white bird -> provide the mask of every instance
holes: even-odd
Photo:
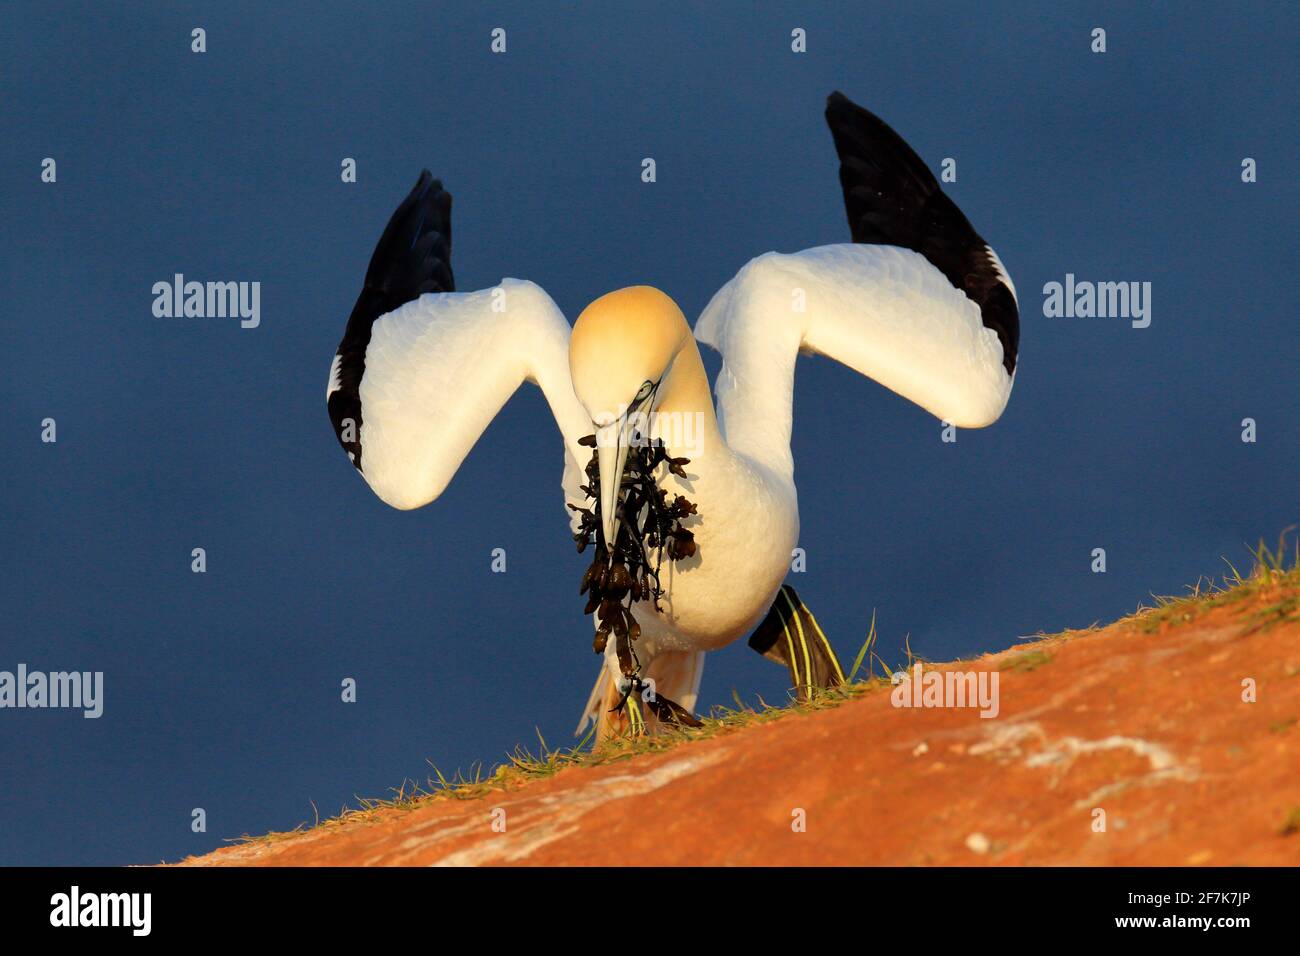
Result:
[[[669,455],[690,459],[676,475],[663,463],[653,473],[657,486],[696,505],[681,526],[694,535],[694,554],[663,562],[661,600],[631,602],[640,633],[631,642],[637,664],[619,663],[618,641],[611,641],[578,730],[594,718],[603,737],[639,723],[635,707],[621,707],[631,691],[663,696],[689,713],[696,705],[704,655],[754,631],[750,646],[787,665],[801,696],[844,679],[829,643],[785,579],[798,538],[799,515],[790,444],[795,363],[799,352],[824,354],[866,375],[957,427],[985,427],[1001,416],[1014,382],[1019,322],[1014,286],[1001,263],[906,143],[880,119],[835,92],[825,111],[841,163],[840,177],[853,241],[786,254],[768,253],[753,259],[715,294],[692,330],[671,297],[644,285],[611,292],[590,303],[571,328],[551,298],[534,283],[512,279],[472,293],[455,293],[450,265],[450,197],[427,171],[392,217],[377,247],[331,369],[326,401],[339,441],[376,495],[397,509],[419,508],[438,497],[489,422],[524,380],[540,386],[559,427],[565,451],[563,490],[567,504],[590,508],[583,467],[592,454],[582,437],[598,434],[597,553],[609,542],[639,540],[636,516],[623,511],[628,448],[641,432],[663,441]],[[698,343],[718,349],[723,360],[712,398]],[[581,514],[574,511],[571,530],[582,537]]]

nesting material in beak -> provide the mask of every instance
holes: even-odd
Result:
[[[626,466],[629,446],[627,431],[627,416],[625,415],[597,431],[597,448],[600,482],[600,505],[602,521],[602,531],[607,549],[612,551],[620,523],[619,504],[621,480]]]

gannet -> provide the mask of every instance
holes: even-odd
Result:
[[[1015,288],[1000,258],[976,232],[915,152],[883,121],[837,92],[828,98],[825,114],[839,158],[839,175],[852,241],[754,257],[715,294],[692,329],[672,297],[648,285],[619,289],[591,301],[572,326],[546,292],[533,282],[506,278],[492,288],[456,293],[451,266],[451,196],[427,170],[392,216],[373,253],[363,286],[331,365],[326,400],[336,436],[358,472],[381,499],[397,509],[416,509],[437,499],[494,416],[525,380],[541,387],[565,448],[562,488],[574,535],[585,543],[580,509],[597,508],[596,548],[618,540],[629,444],[649,437],[686,464],[658,467],[653,479],[672,501],[679,495],[695,508],[680,524],[694,539],[693,554],[663,563],[661,601],[636,601],[635,684],[611,639],[578,730],[594,719],[603,737],[623,731],[632,718],[622,704],[632,689],[650,688],[690,713],[696,707],[704,655],[751,633],[750,646],[786,666],[801,697],[843,680],[843,671],[816,620],[785,581],[800,528],[790,442],[795,364],[800,352],[826,355],[893,390],[953,426],[978,429],[997,420],[1008,401],[1016,371],[1019,325]],[[711,391],[700,353],[701,343],[720,352],[723,364]]]

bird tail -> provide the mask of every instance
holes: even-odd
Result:
[[[660,721],[636,699],[628,701],[629,706],[619,706],[622,702],[615,667],[607,661],[603,663],[584,710],[575,734],[581,734],[591,721],[595,723],[597,740],[601,741],[626,734],[640,721],[651,734],[657,731]],[[704,652],[666,651],[657,655],[646,669],[645,680],[653,683],[655,694],[673,701],[689,713],[695,711],[704,664]]]
[[[617,690],[611,669],[607,665],[603,659],[595,684],[583,709],[580,721],[575,731],[575,736],[581,735],[590,723],[595,722],[600,739],[604,739],[602,724],[609,708],[617,703]],[[605,705],[612,690],[615,696],[614,704]]]

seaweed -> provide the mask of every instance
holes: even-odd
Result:
[[[593,503],[587,507],[568,505],[579,515],[580,527],[573,537],[580,553],[594,544],[594,556],[581,581],[579,592],[588,596],[584,614],[596,614],[597,627],[592,650],[603,655],[612,635],[622,678],[619,685],[622,698],[615,711],[623,709],[629,696],[650,686],[641,678],[641,662],[635,649],[642,630],[632,609],[638,602],[651,601],[656,611],[665,592],[660,579],[664,560],[683,561],[699,552],[692,532],[681,525],[685,519],[698,514],[696,504],[677,494],[670,503],[667,490],[660,488],[653,475],[664,464],[670,473],[685,479],[688,458],[670,456],[661,440],[633,436],[619,489],[618,504],[620,523],[612,546],[603,539],[601,505],[598,491],[600,480],[595,434],[579,439],[581,445],[594,449],[585,471],[589,483],[579,487]],[[678,704],[654,693],[643,698],[652,712],[663,722],[699,726],[698,720]]]

